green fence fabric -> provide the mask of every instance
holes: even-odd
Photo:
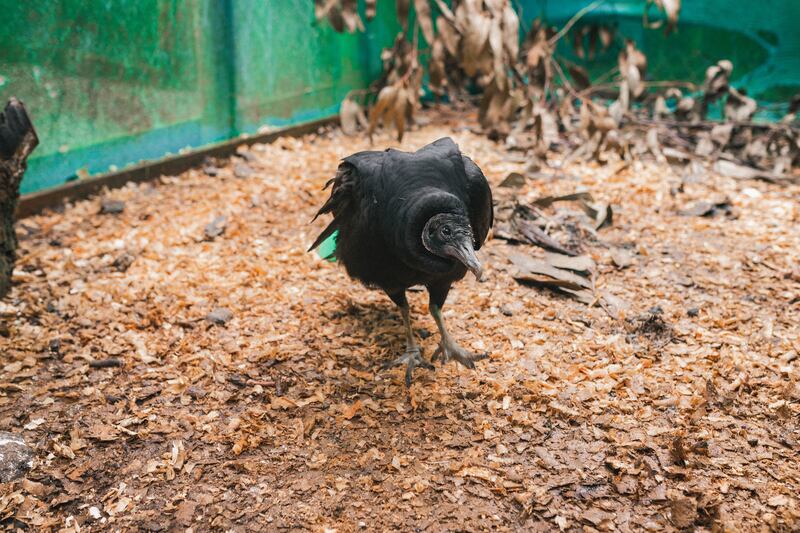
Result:
[[[42,143],[31,158],[22,193],[49,188],[73,179],[255,132],[265,126],[285,126],[334,114],[348,90],[364,87],[380,73],[380,49],[389,45],[399,29],[394,16],[394,1],[379,1],[378,15],[362,34],[338,34],[324,22],[314,21],[313,0],[0,0],[0,102],[13,95],[23,100],[33,117]],[[684,0],[678,31],[665,38],[661,30],[643,29],[641,19],[644,0],[607,0],[577,24],[603,23],[617,27],[617,34],[634,38],[648,56],[652,79],[702,80],[705,67],[727,57],[735,64],[733,83],[766,103],[784,101],[800,90],[800,0],[762,0],[756,4],[726,0]],[[589,0],[514,0],[526,28],[536,16],[560,26]],[[615,65],[621,37],[614,46],[589,64],[577,57],[568,38],[559,44],[558,54],[586,66],[597,76]]]
[[[51,0],[36,2],[0,0],[0,102],[13,95],[23,100],[33,117],[42,143],[31,159],[22,187],[23,193],[49,188],[80,176],[94,174],[258,131],[263,126],[284,126],[336,114],[340,101],[350,89],[364,87],[380,73],[379,50],[391,43],[399,28],[393,18],[394,5],[382,5],[377,18],[368,24],[367,34],[342,35],[314,19],[312,0]]]

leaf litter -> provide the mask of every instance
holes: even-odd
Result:
[[[380,372],[379,366],[403,347],[402,319],[385,296],[357,286],[337,266],[303,251],[318,228],[308,224],[341,157],[371,145],[333,128],[250,148],[252,176],[235,177],[236,158],[207,162],[217,170],[213,176],[199,169],[113,191],[126,208],[114,216],[100,215],[100,197],[23,220],[14,289],[0,310],[9,335],[0,337],[0,413],[6,429],[22,435],[36,453],[35,465],[25,480],[4,485],[0,500],[3,526],[67,531],[112,529],[433,530],[517,531],[589,528],[631,530],[675,528],[750,531],[798,529],[800,437],[800,293],[797,185],[747,181],[704,169],[702,179],[691,179],[667,161],[644,160],[625,165],[577,159],[558,167],[559,153],[543,152],[541,169],[532,173],[514,149],[466,128],[476,112],[422,111],[427,126],[410,125],[402,143],[376,131],[375,146],[411,150],[449,134],[484,170],[496,190],[498,225],[481,253],[488,271],[485,283],[467,278],[454,287],[445,310],[455,334],[465,344],[492,354],[473,372],[450,365],[417,375],[409,395],[400,372]],[[516,260],[532,272],[554,273],[550,286],[569,278],[603,307],[516,282]],[[426,357],[438,340],[422,294],[411,292],[414,324]],[[738,216],[684,216],[684,205],[724,197]],[[224,210],[227,228],[212,239],[204,238],[204,228]],[[583,207],[584,202],[599,214],[609,205],[614,219],[603,225]],[[541,232],[532,240],[512,223],[516,218]],[[136,258],[123,269],[112,266],[123,251]],[[498,185],[515,171],[524,177],[511,188]],[[569,253],[540,247],[542,235]]]

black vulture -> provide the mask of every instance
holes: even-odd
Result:
[[[429,293],[429,308],[441,334],[439,346],[431,358],[434,362],[439,356],[443,362],[454,360],[469,368],[474,368],[475,361],[485,358],[487,354],[473,354],[458,345],[446,329],[441,311],[452,284],[464,277],[468,269],[480,280],[483,269],[475,254],[484,242],[493,223],[492,193],[484,174],[474,162],[462,153],[451,138],[442,138],[412,153],[392,149],[360,152],[345,158],[340,164],[336,175],[325,187],[333,185],[330,196],[315,217],[331,212],[334,218],[311,246],[311,251],[337,231],[334,256],[344,265],[349,276],[372,288],[382,289],[401,309],[407,341],[404,354],[385,364],[384,369],[406,363],[406,385],[410,386],[413,369],[418,366],[433,369],[433,365],[423,359],[412,330],[408,304],[405,293],[411,286],[424,285]]]

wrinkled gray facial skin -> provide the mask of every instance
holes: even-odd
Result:
[[[477,259],[474,248],[472,230],[468,219],[463,215],[448,213],[442,213],[430,218],[423,229],[422,238],[423,244],[428,251],[440,257],[454,259],[460,262],[480,280],[483,272],[481,263]]]

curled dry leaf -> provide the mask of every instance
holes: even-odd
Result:
[[[524,186],[526,181],[524,176],[517,172],[511,172],[499,185],[499,187],[512,188],[516,189],[520,188]]]
[[[625,44],[625,48],[621,50],[618,56],[618,66],[622,77],[626,81],[631,94],[635,98],[641,96],[644,91],[643,81],[645,77],[647,66],[647,60],[645,55],[638,49],[633,41],[628,39]]]
[[[503,40],[505,49],[511,62],[515,62],[519,53],[519,19],[510,2],[506,2],[502,12]]]
[[[716,124],[710,131],[709,137],[713,141],[715,145],[723,149],[727,146],[731,139],[733,131],[733,124]]]
[[[548,42],[547,34],[544,29],[538,29],[535,24],[531,29],[532,36],[530,46],[527,51],[526,56],[526,63],[529,81],[529,87],[534,98],[541,99],[544,95],[545,88],[549,85],[550,80],[552,76],[551,65],[552,50]]]
[[[534,222],[527,220],[516,218],[512,222],[512,227],[516,233],[515,238],[523,242],[537,246],[547,250],[551,250],[566,255],[577,255],[577,253],[561,245],[540,228]]]
[[[410,0],[396,0],[396,11],[398,20],[404,30],[408,30],[408,19],[410,8]]]
[[[745,122],[751,120],[757,109],[757,104],[755,100],[731,87],[728,90],[728,96],[724,108],[724,114],[726,119],[736,122]]]
[[[615,29],[604,25],[603,25],[598,29],[598,33],[603,50],[607,50],[611,45],[613,41],[615,34]]]
[[[570,270],[585,275],[589,275],[595,268],[595,262],[588,256],[584,255],[576,256],[572,256],[549,252],[545,252],[545,261],[552,266],[562,269]]]
[[[694,98],[687,96],[680,99],[676,107],[675,116],[679,121],[688,122],[693,122],[700,117],[697,112],[697,103]]]
[[[492,66],[494,77],[494,82],[499,89],[504,90],[508,89],[508,84],[503,49],[503,43],[502,22],[500,18],[492,18],[489,36],[489,45],[492,56]]]
[[[572,64],[568,64],[567,69],[571,77],[576,89],[581,90],[588,88],[591,84],[588,72],[586,69],[578,65]]]
[[[445,46],[441,36],[437,36],[433,42],[431,49],[431,58],[429,64],[429,89],[436,95],[441,96],[445,93],[445,89],[447,85],[447,78],[445,69],[446,53]]]
[[[515,279],[560,288],[565,288],[574,291],[579,291],[587,289],[591,289],[591,283],[585,278],[568,269],[561,269],[547,262],[538,260],[522,254],[514,253],[508,257],[519,270],[519,274],[515,275]]]
[[[338,5],[338,0],[314,0],[315,19],[320,20],[328,16],[328,14],[334,7]]]
[[[661,149],[661,146],[658,137],[658,130],[655,128],[649,128],[646,135],[646,140],[647,146],[650,151],[656,159],[658,161],[665,161],[666,159]]]
[[[664,33],[669,34],[677,25],[681,9],[681,0],[648,0],[643,12],[643,25],[652,28],[658,28],[662,26],[662,21],[657,21],[650,23],[648,15],[648,7],[653,4],[664,13],[667,19],[667,24]]]
[[[633,257],[630,252],[623,248],[616,248],[611,251],[611,259],[615,266],[620,269],[624,269],[633,264]]]
[[[205,226],[204,231],[204,235],[206,240],[212,240],[217,237],[223,234],[227,226],[227,216],[221,215],[216,217],[209,223]]]
[[[364,31],[363,23],[357,9],[357,0],[342,0],[341,15],[348,33],[352,33],[356,31]]]
[[[327,16],[329,22],[335,31],[341,33],[345,31],[346,26],[344,18],[342,12],[341,6],[335,5],[328,11]]]
[[[410,90],[402,86],[398,91],[397,97],[395,101],[394,117],[395,125],[398,135],[398,141],[402,142],[405,130],[405,123],[407,114],[410,108],[411,97]]]
[[[461,65],[468,76],[474,76],[480,72],[487,72],[491,70],[485,67],[487,60],[491,66],[491,59],[488,53],[488,46],[489,38],[492,27],[492,19],[485,13],[478,8],[474,1],[468,1],[459,5],[455,13],[457,26],[461,31],[462,35],[460,55]]]
[[[371,109],[369,115],[369,125],[368,134],[371,138],[379,122],[388,120],[392,118],[395,110],[395,105],[398,95],[398,87],[390,85],[383,88],[379,93],[376,102]]]
[[[367,21],[373,20],[376,15],[376,8],[377,0],[365,0],[365,14]]]
[[[450,19],[448,19],[443,16],[439,16],[436,20],[436,27],[444,45],[447,51],[452,57],[456,57],[459,55],[459,51],[461,36]]]
[[[414,3],[417,19],[423,34],[428,43],[434,43],[434,31],[429,0],[414,0]]]
[[[716,100],[728,91],[730,76],[733,70],[733,65],[731,61],[727,60],[719,60],[716,64],[711,66],[706,70],[703,88],[703,100],[702,117],[705,117],[708,105]]]
[[[356,134],[360,126],[363,127],[367,122],[364,112],[360,105],[350,98],[346,98],[341,105],[339,114],[342,131],[347,135],[351,136]]]

